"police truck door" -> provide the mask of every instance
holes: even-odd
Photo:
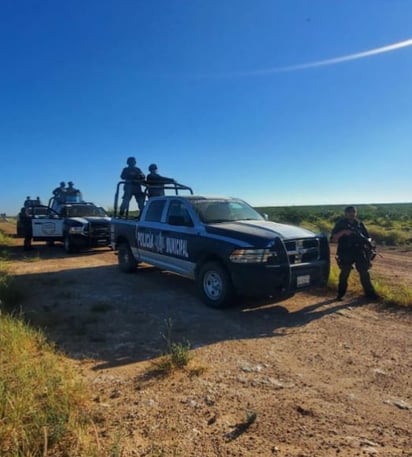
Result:
[[[47,215],[34,215],[32,221],[32,230],[33,238],[39,240],[44,239],[61,238],[63,234],[63,219],[53,212],[50,211]]]

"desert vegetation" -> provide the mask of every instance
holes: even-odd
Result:
[[[393,203],[395,204],[357,205],[358,216],[366,225],[372,238],[380,245],[387,246],[395,246],[408,245],[412,244],[412,203]],[[318,206],[295,206],[273,207],[262,207],[256,208],[259,212],[267,214],[270,220],[299,225],[315,231],[323,232],[329,234],[335,222],[342,216],[345,205],[320,205]]]

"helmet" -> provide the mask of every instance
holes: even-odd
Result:
[[[68,184],[69,186],[73,186],[75,184],[71,181],[69,181]]]
[[[356,207],[351,205],[352,206],[347,206],[344,211],[345,214],[350,213],[356,213],[357,211]]]
[[[150,172],[156,171],[157,169],[157,165],[153,163],[151,164],[150,164],[148,168]]]
[[[130,165],[134,165],[136,164],[136,160],[135,157],[129,157],[127,160],[127,164]]]
[[[66,184],[63,180],[61,183],[60,181],[60,186],[63,187],[65,187]]]

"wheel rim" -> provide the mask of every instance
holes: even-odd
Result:
[[[217,272],[213,271],[209,271],[204,275],[203,284],[203,288],[205,293],[209,299],[213,300],[217,300],[221,297],[223,290],[223,282],[221,276]]]

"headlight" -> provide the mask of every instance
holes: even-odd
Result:
[[[270,258],[277,254],[267,249],[238,249],[234,251],[230,256],[230,260],[235,263],[263,263],[267,262],[269,258]]]
[[[69,229],[69,233],[72,234],[82,234],[84,230],[84,227],[82,226],[77,227],[77,226],[75,227],[70,227]]]

